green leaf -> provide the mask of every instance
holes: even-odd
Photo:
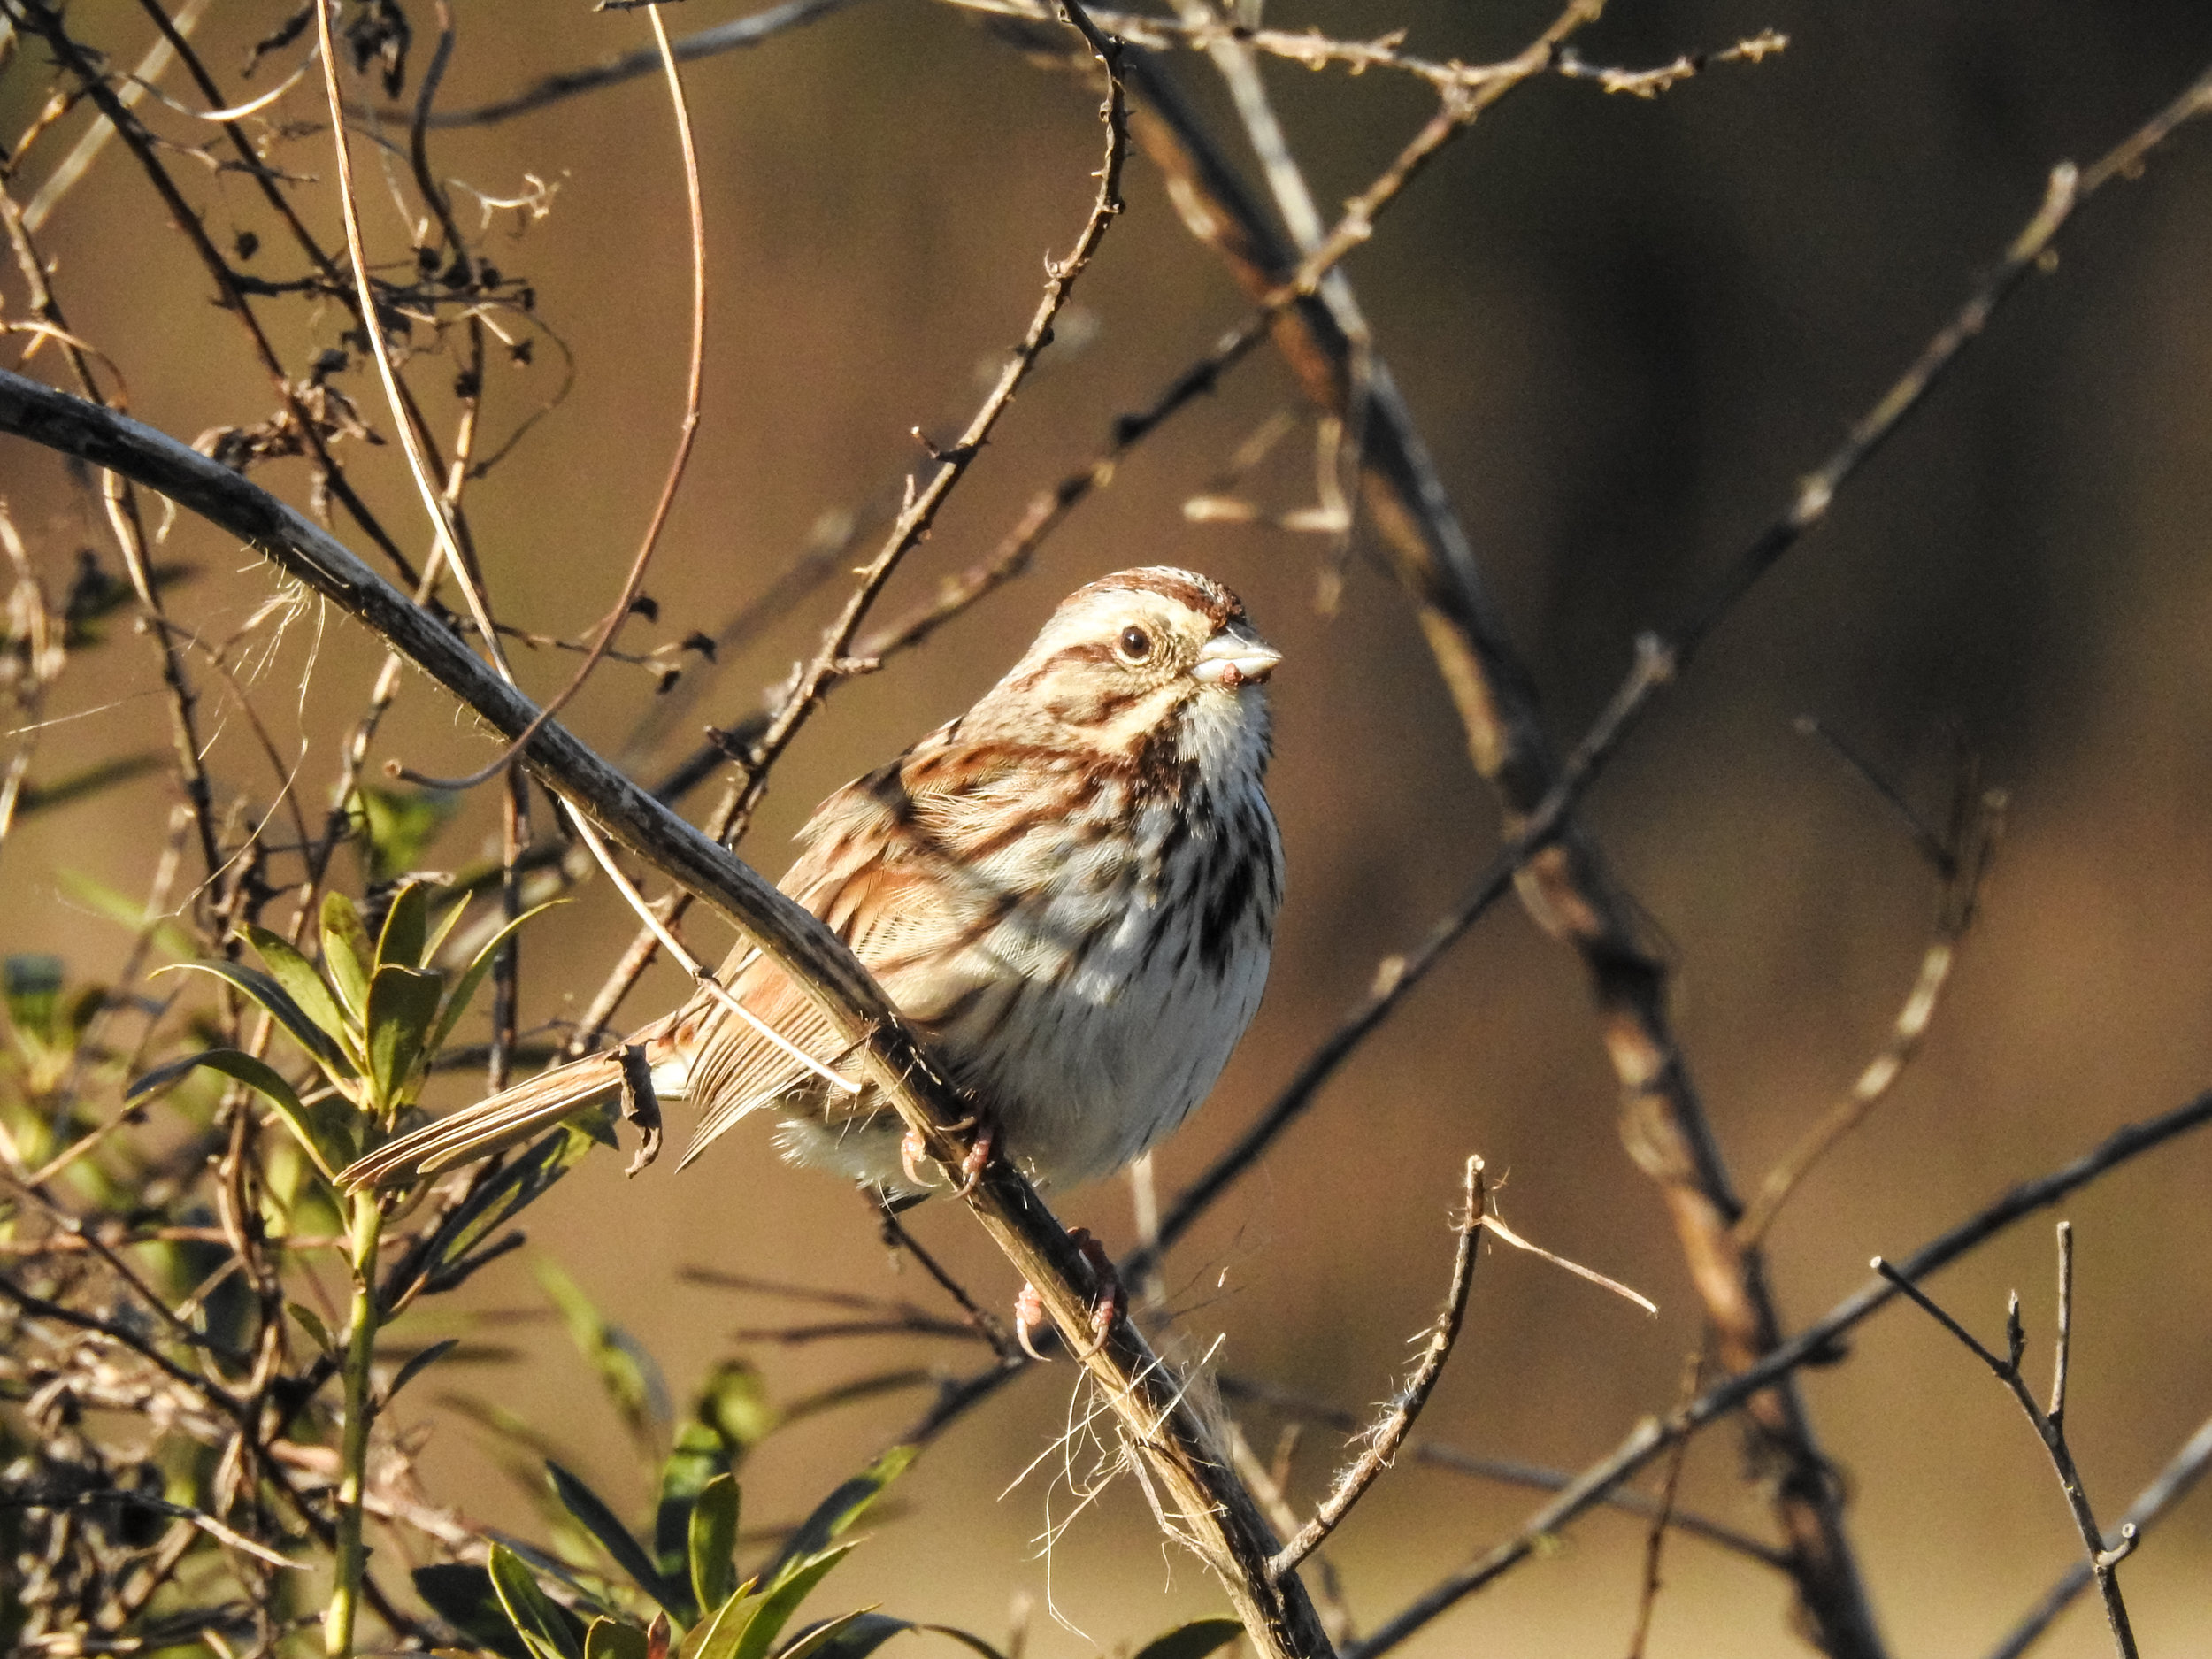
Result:
[[[451,1270],[483,1240],[538,1199],[591,1149],[595,1141],[580,1130],[563,1128],[533,1145],[486,1184],[473,1192],[440,1226],[426,1257],[426,1271],[434,1275]]]
[[[803,1568],[833,1540],[843,1532],[913,1461],[920,1448],[910,1444],[892,1447],[859,1474],[844,1482],[819,1504],[787,1542],[774,1565],[764,1578],[772,1588]]]
[[[956,1627],[912,1622],[870,1610],[849,1614],[809,1629],[783,1651],[778,1659],[866,1659],[892,1637],[910,1631],[942,1635],[970,1648],[983,1659],[1003,1659],[996,1648],[969,1632]]]
[[[759,1609],[749,1623],[732,1652],[731,1659],[765,1659],[770,1647],[803,1601],[820,1581],[856,1545],[856,1541],[822,1551],[775,1583],[764,1596]]]
[[[405,1103],[442,991],[442,979],[437,973],[387,963],[377,967],[368,992],[366,1042],[371,1074],[379,1101],[387,1111]]]
[[[432,791],[403,793],[365,785],[357,790],[353,804],[358,813],[364,835],[366,871],[372,882],[391,880],[417,867],[440,829],[455,815],[460,801],[450,792]]]
[[[338,1350],[336,1343],[324,1321],[315,1310],[297,1302],[287,1302],[287,1310],[320,1351],[326,1355],[335,1356]]]
[[[429,921],[421,960],[426,965],[434,963],[443,946],[465,913],[472,895],[465,890],[442,889],[439,896],[432,904],[433,918]],[[436,909],[441,905],[444,906],[442,912]]]
[[[324,895],[320,920],[326,966],[334,987],[358,1022],[365,1016],[369,970],[374,953],[357,909],[345,895],[332,890]]]
[[[512,1625],[532,1651],[544,1659],[584,1659],[580,1623],[544,1594],[529,1569],[511,1549],[495,1540],[490,1548],[488,1569],[494,1589]]]
[[[287,990],[306,1015],[324,1031],[342,1040],[350,1025],[322,975],[307,958],[286,939],[265,928],[248,923],[243,933],[264,962],[272,976]]]
[[[720,1438],[731,1460],[741,1458],[785,1421],[785,1414],[771,1402],[765,1383],[757,1368],[741,1360],[726,1360],[718,1363],[702,1386],[693,1407],[696,1419],[711,1428]]]
[[[429,1047],[434,1052],[442,1048],[495,963],[499,949],[520,926],[549,910],[571,902],[562,898],[533,908],[503,925],[480,949],[455,984]]]
[[[666,1392],[657,1365],[641,1346],[623,1330],[606,1320],[586,1294],[553,1263],[541,1257],[533,1262],[533,1272],[561,1316],[573,1342],[593,1365],[609,1397],[632,1431],[642,1440],[653,1434],[655,1423],[665,1421],[669,1414]]]
[[[242,1082],[270,1102],[326,1178],[334,1180],[334,1171],[351,1159],[330,1114],[319,1114],[303,1104],[288,1082],[264,1061],[236,1049],[214,1048],[187,1056],[147,1072],[132,1083],[124,1096],[127,1102],[145,1096],[200,1066],[215,1070]]]
[[[10,955],[0,966],[0,993],[4,993],[9,1020],[21,1037],[43,1048],[54,1047],[55,1017],[65,979],[65,967],[60,956],[44,954]]]
[[[175,960],[195,956],[197,948],[189,935],[172,919],[148,920],[143,902],[126,895],[78,871],[64,868],[57,872],[58,885],[77,902],[146,938],[161,954]]]
[[[435,1342],[411,1356],[402,1364],[385,1395],[384,1402],[386,1406],[411,1380],[432,1364],[460,1345],[460,1338],[447,1338]]]
[[[585,1659],[648,1659],[649,1646],[646,1631],[625,1622],[607,1617],[594,1618],[587,1632],[584,1648]]]
[[[335,1078],[350,1079],[357,1075],[357,1069],[331,1034],[317,1025],[274,978],[259,970],[222,960],[200,960],[173,964],[156,971],[157,974],[183,971],[201,971],[230,984],[265,1009],[325,1071]]]
[[[1243,1635],[1243,1627],[1235,1618],[1212,1617],[1193,1621],[1169,1631],[1141,1648],[1133,1659],[1203,1659]]]
[[[157,754],[144,752],[95,763],[53,782],[25,787],[19,795],[16,810],[18,818],[85,798],[163,767],[165,761]]]
[[[473,1645],[502,1655],[502,1659],[535,1659],[533,1653],[507,1618],[489,1574],[483,1567],[471,1564],[442,1564],[415,1569],[411,1576],[418,1594],[445,1622],[454,1626]]]
[[[396,965],[411,970],[421,968],[427,935],[429,885],[420,881],[408,881],[400,887],[391,902],[373,958],[378,966]]]
[[[734,1650],[761,1604],[762,1598],[752,1594],[749,1581],[687,1632],[677,1650],[676,1659],[733,1659]]]
[[[657,1566],[671,1584],[691,1582],[689,1538],[695,1503],[709,1483],[729,1471],[729,1457],[720,1435],[704,1423],[690,1422],[679,1426],[672,1451],[663,1462],[656,1502],[653,1539]],[[726,1586],[718,1596],[695,1601],[692,1615],[727,1596]]]
[[[687,1554],[690,1582],[697,1608],[718,1606],[735,1592],[738,1577],[734,1558],[741,1509],[741,1490],[733,1476],[726,1473],[716,1476],[702,1489],[688,1517]]]
[[[586,1529],[606,1553],[640,1587],[674,1616],[681,1618],[687,1610],[680,1594],[673,1595],[641,1546],[601,1498],[586,1483],[557,1463],[549,1461],[546,1466],[555,1491],[566,1510]]]

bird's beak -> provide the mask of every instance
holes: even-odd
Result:
[[[1244,685],[1264,681],[1281,658],[1281,653],[1240,624],[1216,634],[1201,650],[1190,672],[1200,682],[1233,689]]]

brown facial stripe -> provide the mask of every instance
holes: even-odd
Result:
[[[1164,567],[1144,567],[1105,578],[1084,591],[1088,595],[1121,591],[1150,593],[1171,600],[1208,618],[1217,628],[1230,621],[1243,618],[1243,608],[1233,594],[1208,580]]]

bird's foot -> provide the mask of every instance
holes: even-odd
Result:
[[[1081,1252],[1096,1281],[1097,1295],[1088,1319],[1094,1340],[1073,1356],[1081,1361],[1097,1353],[1126,1310],[1126,1291],[1110,1256],[1086,1227],[1070,1228],[1070,1237]],[[1017,1340],[1031,1358],[1042,1361],[1047,1357],[1033,1345],[1033,1333],[1048,1324],[1041,1299],[1033,1284],[1025,1283],[1015,1302],[1014,1320]]]
[[[997,1138],[995,1126],[979,1113],[945,1126],[953,1132],[979,1131],[959,1164],[956,1195],[964,1198],[972,1194],[995,1151]],[[902,1167],[909,1182],[918,1187],[931,1187],[938,1184],[922,1171],[923,1162],[934,1160],[919,1132],[909,1127],[901,1141]]]

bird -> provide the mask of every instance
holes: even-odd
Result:
[[[1094,580],[1061,602],[1020,659],[967,710],[824,800],[799,833],[800,854],[779,886],[847,943],[977,1111],[979,1160],[1004,1156],[1041,1187],[1070,1187],[1117,1172],[1163,1139],[1209,1094],[1260,1005],[1285,882],[1281,839],[1264,786],[1273,741],[1266,683],[1279,660],[1226,586],[1186,569],[1148,565]],[[565,1119],[622,1099],[641,1058],[657,1099],[688,1101],[697,1116],[684,1165],[754,1111],[772,1112],[783,1156],[872,1185],[886,1202],[911,1202],[935,1185],[916,1167],[919,1145],[841,1040],[775,964],[741,940],[709,987],[617,1048],[562,1064],[374,1149],[340,1172],[349,1189],[426,1177],[518,1143]]]

